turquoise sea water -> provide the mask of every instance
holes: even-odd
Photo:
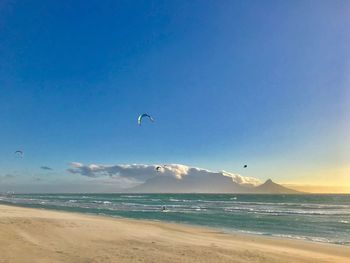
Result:
[[[350,195],[245,195],[222,194],[29,194],[17,194],[15,195],[0,195],[0,203],[59,210],[72,211],[84,213],[123,217],[166,221],[213,227],[227,232],[234,231],[291,238],[333,243],[345,245],[350,245]],[[167,207],[165,211],[161,211],[163,206]]]

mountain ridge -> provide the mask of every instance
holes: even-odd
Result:
[[[207,193],[240,194],[238,193],[247,194],[301,194],[303,193],[283,186],[274,182],[270,179],[259,185],[255,186],[235,183],[231,178],[224,176],[215,176],[209,175],[207,176],[202,176],[198,178],[185,177],[180,180],[173,177],[164,177],[160,176],[149,179],[142,184],[128,189],[127,192],[134,193]]]

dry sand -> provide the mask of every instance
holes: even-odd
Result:
[[[334,263],[339,262],[350,263],[350,247],[344,246],[264,237],[249,235],[226,234],[210,229],[176,224],[124,219],[117,219],[73,213],[61,212],[0,205],[0,262],[72,262],[76,263],[83,262],[276,262],[280,263],[285,262],[327,262]]]

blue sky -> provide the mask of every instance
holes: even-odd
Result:
[[[70,162],[80,162],[85,164],[178,163],[215,170],[227,170],[262,179],[270,178],[282,182],[321,184],[350,184],[349,85],[350,2],[344,1],[91,1],[1,1],[0,6],[0,173],[21,175],[15,180],[18,184],[26,176],[51,174],[50,179],[73,176],[65,172]],[[137,116],[144,111],[152,114],[157,122],[139,127],[136,123]],[[23,149],[26,155],[21,160],[12,154],[16,149]],[[40,170],[43,165],[54,168],[51,172]],[[249,169],[242,169],[242,164],[248,164]]]

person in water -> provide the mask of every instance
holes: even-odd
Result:
[[[166,207],[164,206],[162,206],[162,211],[165,211],[166,209]]]

